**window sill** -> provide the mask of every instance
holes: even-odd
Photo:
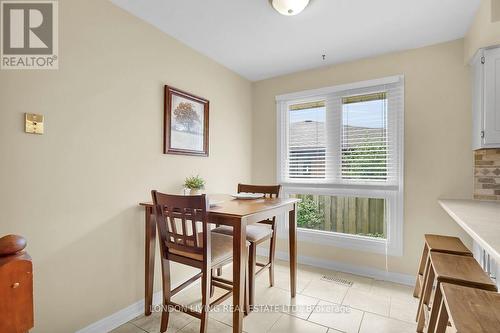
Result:
[[[301,242],[311,243],[337,247],[347,249],[353,250],[393,256],[402,256],[402,249],[398,247],[394,247],[389,246],[386,239],[380,239],[372,237],[331,232],[301,228],[297,228],[297,240]],[[288,235],[285,235],[285,230],[283,233],[279,233],[278,237],[288,239]]]

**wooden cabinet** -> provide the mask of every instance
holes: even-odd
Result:
[[[479,50],[472,62],[473,82],[473,149],[492,148],[500,148],[500,48],[491,48],[489,49]]]
[[[22,251],[26,243],[22,237],[11,235],[0,238],[0,333],[24,333],[31,329],[34,323],[33,312],[33,279],[31,258],[26,252]]]

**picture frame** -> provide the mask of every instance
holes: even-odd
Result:
[[[190,155],[193,156],[209,156],[209,101],[205,99],[167,85],[165,85],[164,90],[164,154]]]

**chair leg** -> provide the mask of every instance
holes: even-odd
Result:
[[[269,268],[269,281],[270,287],[274,287],[274,270],[275,264],[276,234],[276,229],[275,222],[272,226],[272,236],[270,240],[269,261],[270,265]]]
[[[208,318],[210,303],[210,298],[211,278],[211,274],[212,270],[208,268],[204,270],[202,277],[202,293],[201,314],[200,333],[206,333],[208,325]]]
[[[248,315],[250,312],[251,311],[249,299],[249,283],[248,268],[246,265],[245,276],[245,292],[244,299],[245,315]]]
[[[170,310],[169,307],[171,295],[171,291],[170,270],[169,260],[162,260],[162,278],[163,300],[163,306],[161,319],[160,332],[162,333],[167,331],[169,319],[169,314]]]
[[[249,290],[249,302],[252,307],[255,303],[254,302],[255,289],[255,285],[256,263],[256,244],[252,242],[251,241],[249,248],[248,270]]]
[[[215,289],[215,288],[212,283],[210,278],[210,298],[213,297]],[[213,268],[211,271],[212,276],[215,275],[215,273]]]

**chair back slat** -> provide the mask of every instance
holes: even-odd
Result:
[[[152,191],[152,195],[155,208],[155,212],[160,241],[161,251],[166,255],[171,250],[183,251],[189,253],[207,255],[207,232],[209,232],[209,228],[207,228],[207,201],[205,195],[193,196],[184,196],[163,194],[156,191]]]
[[[281,185],[256,185],[242,184],[238,184],[238,193],[244,192],[249,193],[260,193],[264,194],[265,197],[272,198],[277,198],[279,195],[281,187]]]

